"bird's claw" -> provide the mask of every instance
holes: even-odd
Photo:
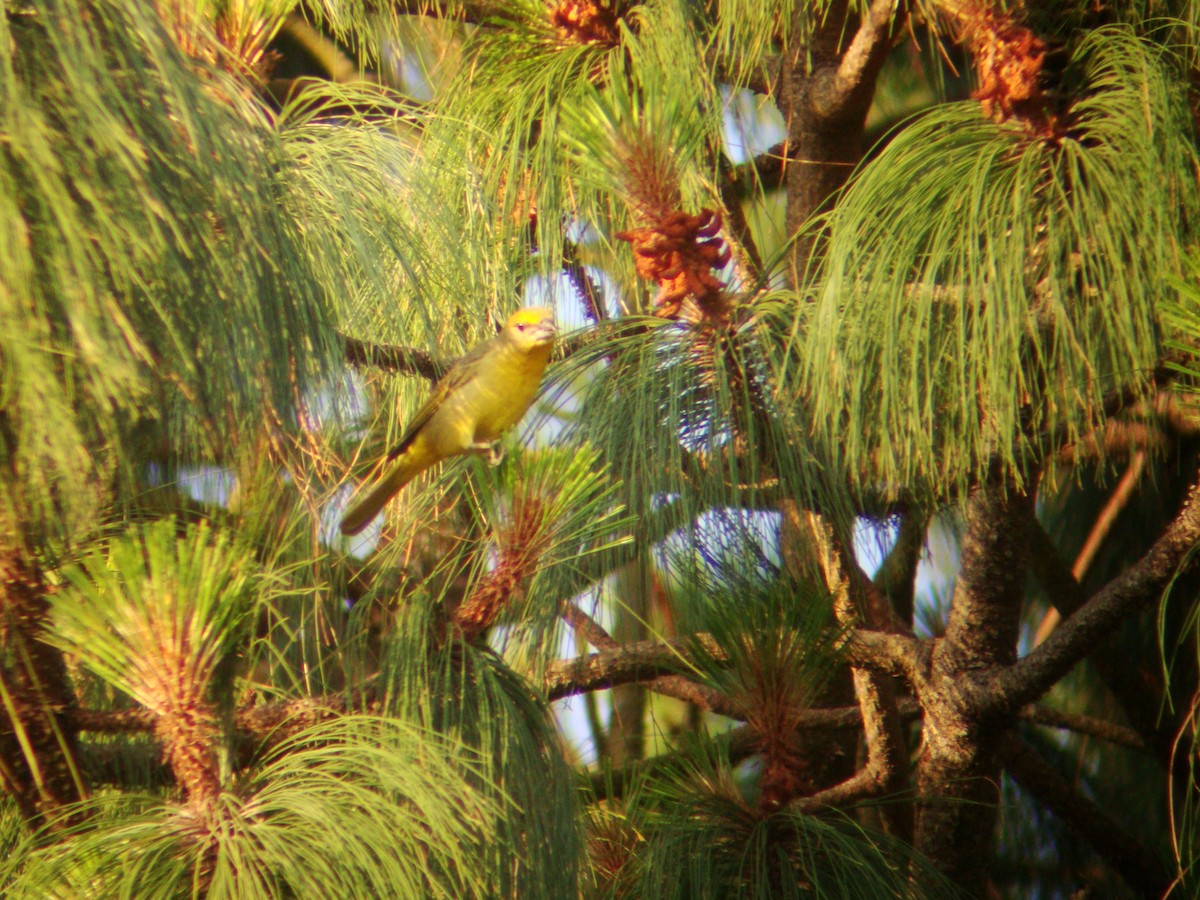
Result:
[[[474,443],[470,446],[470,450],[478,455],[486,457],[489,466],[494,467],[498,466],[505,457],[505,449],[502,442],[497,441],[488,443],[480,442]]]

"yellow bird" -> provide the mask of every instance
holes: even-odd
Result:
[[[379,482],[349,508],[339,526],[345,536],[361,532],[395,494],[421,472],[448,457],[469,453],[494,453],[494,442],[523,417],[536,395],[557,334],[552,311],[545,308],[524,308],[511,315],[500,334],[456,360],[381,464],[387,468]]]

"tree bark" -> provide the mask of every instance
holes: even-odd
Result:
[[[784,57],[778,101],[787,125],[785,172],[786,200],[786,234],[797,235],[814,215],[827,209],[835,193],[842,187],[863,154],[863,130],[879,70],[893,46],[893,38],[905,19],[905,4],[896,0],[876,0],[867,10],[851,39],[848,24],[856,22],[847,2],[840,0],[824,11],[821,22],[814,28],[810,42],[796,41]],[[794,286],[800,284],[817,251],[817,237],[810,231],[794,241],[790,276]],[[813,16],[811,9],[799,8],[795,32],[802,33],[801,19]]]
[[[928,679],[920,694],[925,713],[924,746],[918,766],[918,806],[915,848],[972,896],[985,895],[986,867],[997,815],[1001,766],[999,746],[1008,726],[1008,717],[981,715],[964,690],[966,676],[980,670],[1011,665],[1015,659],[1025,568],[1019,540],[1020,524],[1032,498],[995,484],[977,487],[967,502],[961,566],[945,636],[934,643]]]

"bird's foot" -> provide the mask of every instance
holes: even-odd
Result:
[[[479,442],[471,445],[471,450],[476,453],[482,456],[486,456],[489,466],[496,467],[501,463],[505,456],[505,449],[503,443],[498,442]]]

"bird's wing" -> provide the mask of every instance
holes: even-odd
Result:
[[[475,377],[478,369],[477,363],[491,348],[494,341],[487,341],[477,346],[454,362],[448,371],[436,384],[431,394],[409,423],[399,440],[387,453],[386,460],[390,462],[405,452],[422,428],[433,416],[442,405],[449,394],[459,389]]]

